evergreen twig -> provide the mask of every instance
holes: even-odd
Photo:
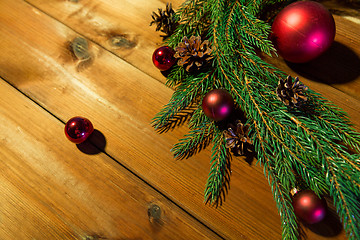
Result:
[[[250,127],[249,135],[254,146],[258,161],[263,166],[265,175],[268,179],[281,218],[283,239],[297,239],[300,232],[299,226],[291,205],[290,189],[296,186],[298,176],[312,190],[319,195],[328,194],[332,197],[349,239],[360,239],[360,134],[353,129],[346,113],[311,89],[306,92],[307,104],[300,108],[288,108],[278,99],[275,91],[279,80],[286,77],[285,73],[261,59],[256,53],[259,50],[269,55],[277,54],[268,37],[270,30],[269,24],[259,19],[272,3],[277,6],[289,4],[293,0],[188,0],[177,10],[175,17],[179,24],[175,32],[164,42],[174,48],[184,37],[199,36],[212,42],[212,67],[196,73],[189,73],[179,66],[174,66],[168,78],[167,85],[176,89],[169,103],[153,118],[153,126],[160,131],[168,126],[172,127],[189,119],[189,133],[175,145],[172,151],[176,158],[186,158],[191,156],[212,143],[211,167],[204,194],[205,202],[217,205],[222,203],[229,186],[231,157],[221,127],[205,116],[201,108],[201,100],[208,91],[218,88],[226,89],[233,97],[237,106],[244,112]]]

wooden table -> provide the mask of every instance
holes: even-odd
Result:
[[[173,91],[164,85],[166,78],[152,65],[151,56],[155,48],[161,44],[161,39],[153,27],[148,27],[151,12],[164,7],[164,0],[26,0],[0,0],[0,239],[81,239],[85,240],[116,239],[281,239],[280,219],[270,189],[260,166],[246,163],[243,158],[234,158],[232,164],[231,188],[224,204],[216,209],[203,203],[203,192],[209,169],[210,150],[205,150],[190,159],[175,161],[170,152],[172,145],[187,132],[186,125],[164,134],[157,134],[150,125],[151,119],[171,97]],[[338,10],[334,14],[337,26],[337,36],[332,48],[318,61],[303,65],[288,65],[280,58],[268,60],[294,76],[298,75],[308,86],[324,95],[348,112],[357,130],[360,130],[360,26],[357,11],[327,1]],[[96,130],[87,143],[77,146],[69,142],[64,135],[64,123],[70,118],[78,115],[86,117],[92,121]],[[305,229],[308,239],[347,239],[332,210],[325,222]],[[78,37],[84,38],[88,44],[88,57],[83,59],[76,58],[70,50],[72,41]],[[182,1],[173,0],[173,5],[176,9]]]

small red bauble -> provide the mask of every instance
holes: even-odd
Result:
[[[173,49],[167,46],[163,46],[155,50],[152,57],[152,60],[154,64],[159,70],[164,71],[168,70],[169,69],[175,64],[176,60],[176,59],[174,56],[175,53]]]
[[[65,126],[65,134],[68,139],[72,142],[78,144],[79,144],[83,142],[91,135],[94,130],[92,123],[87,119],[82,117],[74,117],[67,121],[67,122]]]
[[[334,19],[330,12],[325,7],[319,3],[311,1],[300,1],[291,4],[284,8],[276,17],[272,25],[272,31],[271,38],[279,54],[287,61],[295,63],[303,63],[314,59],[326,51],[331,45],[334,39],[336,30]]]
[[[202,108],[204,112],[205,115],[211,119],[216,121],[220,121],[223,120],[229,116],[233,109],[234,105],[234,101],[230,93],[225,90],[219,89],[216,89],[209,91],[204,97],[202,101]]]
[[[327,209],[327,205],[325,200],[324,199],[320,199],[313,191],[309,190],[303,190],[296,193],[293,198],[292,203],[294,210],[295,215],[306,223],[311,224],[317,223],[324,219],[326,215]]]

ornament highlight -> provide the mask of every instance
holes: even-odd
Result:
[[[312,190],[303,190],[296,193],[293,198],[292,203],[294,210],[295,215],[306,223],[311,224],[317,223],[321,221],[325,218],[327,210],[327,205],[325,200],[324,199],[320,199]]]
[[[79,117],[74,117],[68,120],[65,126],[65,134],[68,139],[72,142],[78,144],[82,143],[83,142],[93,133],[94,129],[92,124],[88,119],[81,117],[77,116]]]
[[[336,30],[334,19],[330,12],[321,4],[313,1],[300,1],[291,4],[284,8],[276,17],[272,25],[272,31],[271,38],[275,47],[280,55],[287,61],[295,63],[302,63],[307,62],[316,58],[326,51],[331,45],[334,39]]]
[[[219,121],[223,120],[229,116],[232,111],[234,106],[234,102],[233,98],[230,93],[225,90],[219,89],[215,89],[210,91],[204,96],[204,97],[202,101],[202,108],[206,116],[215,121]]]
[[[168,70],[169,69],[175,64],[176,60],[175,56],[174,58],[175,51],[171,48],[167,46],[163,46],[158,48],[153,52],[152,59],[153,63],[159,70],[164,71]]]

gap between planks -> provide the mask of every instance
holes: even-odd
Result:
[[[101,46],[103,45],[100,45],[95,42],[95,44],[99,46],[104,49],[105,48]],[[123,59],[120,57],[116,54],[114,54],[115,56],[121,58],[119,59]],[[109,52],[109,50],[105,49],[105,50]],[[131,63],[129,64],[132,66],[133,66]],[[46,15],[50,16],[47,14],[46,14]],[[67,27],[69,26],[67,25],[66,25]],[[137,67],[135,66],[134,66],[135,68]],[[111,50],[110,52],[112,53]],[[58,21],[57,19],[56,21]],[[81,33],[80,35],[82,35]],[[55,18],[54,17],[54,19],[55,19]],[[62,22],[62,24],[63,24],[63,23]],[[64,25],[65,25],[65,24],[64,23]],[[78,32],[77,31],[77,33],[78,33]],[[93,41],[92,40],[92,42],[93,42]],[[142,72],[143,72],[143,71],[142,70]],[[156,78],[156,80],[157,80],[157,79]],[[162,83],[162,82],[161,81],[161,83]]]
[[[39,8],[38,7],[27,0],[23,0],[24,2],[38,11],[58,22],[59,22],[88,41],[93,43],[95,45],[118,58],[135,68],[142,72],[148,76],[163,84],[164,84],[164,82],[148,73],[139,68],[136,64],[134,64],[130,61],[126,60],[126,58],[124,58],[118,55],[114,52],[108,49],[101,44],[89,38],[78,31],[64,22],[46,12]]]
[[[170,198],[165,194],[153,185],[141,177],[118,160],[114,157],[109,154],[103,149],[100,148],[89,139],[87,141],[94,147],[104,154],[112,160],[117,164],[118,164],[135,177],[165,198],[168,201],[173,204],[186,214],[201,224],[206,228],[216,235],[221,239],[224,239],[221,235],[214,230],[199,219],[192,214]],[[40,104],[18,88],[1,76],[0,77],[1,81],[2,80],[17,91],[19,93],[24,96],[36,105],[49,114],[64,125],[65,125],[65,122],[60,118]]]

